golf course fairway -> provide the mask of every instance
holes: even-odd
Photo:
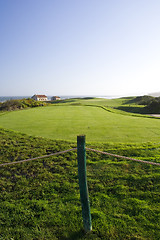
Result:
[[[115,142],[128,143],[155,142],[159,142],[160,138],[160,119],[133,116],[120,114],[118,111],[112,112],[107,111],[99,107],[93,106],[63,105],[54,105],[52,106],[42,107],[23,110],[10,112],[5,113],[0,115],[0,127],[6,128],[28,134],[34,136],[39,136],[52,139],[63,140],[76,141],[76,136],[80,134],[85,134],[87,137],[87,141],[92,142]]]

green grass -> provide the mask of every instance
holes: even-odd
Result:
[[[92,239],[101,240],[125,240],[129,239],[140,240],[160,240],[160,169],[158,166],[146,165],[129,161],[121,160],[92,152],[87,152],[87,172],[93,230],[90,234],[84,234],[83,229],[79,191],[76,152],[72,152],[42,160],[9,166],[1,167],[0,170],[0,239],[7,240],[76,240],[88,240]],[[16,161],[27,158],[39,156],[75,147],[75,143],[38,138],[32,137],[11,131],[0,129],[0,163]],[[150,161],[159,161],[160,157],[160,144],[101,144],[96,143],[91,145],[87,143],[87,147],[89,147]]]
[[[78,181],[77,159],[76,152],[71,152],[61,155],[26,163],[0,167],[0,240],[88,240],[92,239],[101,240],[160,240],[160,167],[119,159],[87,151],[87,173],[91,210],[93,231],[87,234],[83,233],[83,226]],[[160,162],[160,120],[130,113],[114,109],[123,106],[129,107],[128,102],[131,98],[125,99],[72,99],[49,106],[11,112],[0,113],[0,126],[13,130],[7,130],[0,128],[0,163],[11,162],[44,155],[76,147],[76,135],[81,134],[87,134],[87,147],[148,161]],[[134,103],[130,107],[137,107]]]
[[[160,136],[160,119],[147,118],[140,115],[124,114],[117,110],[113,110],[109,108],[105,109],[106,104],[104,104],[105,100],[97,99],[91,100],[75,100],[74,104],[81,103],[86,105],[70,105],[66,103],[58,105],[54,105],[46,107],[42,107],[12,112],[0,115],[0,126],[6,128],[11,129],[28,134],[28,135],[45,137],[52,139],[75,141],[78,134],[86,134],[88,142],[121,142],[125,143],[130,142],[146,142],[150,141],[155,142],[159,142]],[[122,99],[114,101],[122,101]],[[113,103],[113,100],[109,100]],[[89,102],[91,106],[88,106]],[[97,105],[95,106],[95,101]]]
[[[126,106],[134,106],[136,105],[140,107],[142,106],[138,105],[133,101],[131,100],[134,100],[134,97],[127,97],[125,98],[118,98],[112,99],[96,98],[77,98],[76,100],[76,98],[64,100],[61,100],[59,103],[66,104],[73,104],[77,103],[85,105],[97,105],[107,107],[111,107],[111,108],[115,107]],[[54,104],[58,103],[57,102],[55,100]]]

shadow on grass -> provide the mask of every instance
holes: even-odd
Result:
[[[140,107],[136,107],[126,106],[127,107],[123,106],[119,106],[121,107],[117,107],[116,109],[121,110],[126,112],[135,113],[144,114],[148,112],[144,110],[146,109]]]
[[[69,237],[62,236],[60,239],[61,240],[81,240],[79,239],[83,240],[81,239],[88,240],[86,239],[90,240],[88,239],[92,240],[95,239],[99,240],[102,238],[98,238],[100,237],[93,231],[89,232],[86,233],[83,228],[82,230],[81,228],[81,230],[74,232],[71,233]]]
[[[95,97],[83,97],[81,98],[74,98],[66,99],[62,100],[64,99],[60,100],[53,100],[48,103],[54,104],[61,103],[70,103],[74,102],[78,100],[84,100],[95,99]]]
[[[62,100],[58,100],[50,101],[51,104],[66,103],[76,102],[75,101],[75,99],[66,99]]]
[[[85,97],[81,99],[87,100],[90,99],[95,99],[95,97]]]
[[[75,240],[82,239],[82,236],[83,238],[86,234],[84,230],[82,229],[76,232],[72,232],[72,234],[68,237],[64,237],[64,236],[60,239],[63,240]]]
[[[130,98],[124,98],[127,100],[127,99],[129,100],[124,103],[127,105],[128,104],[133,104],[134,103],[135,104],[139,102],[139,99],[137,98],[132,98],[134,97]]]

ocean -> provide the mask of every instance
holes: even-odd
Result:
[[[8,100],[12,100],[15,99],[13,100],[17,99],[21,99],[31,97],[29,96],[0,96],[0,102],[4,102]]]
[[[116,96],[112,97],[114,96],[84,96],[80,95],[82,96],[60,96],[62,100],[63,99],[78,98],[94,97],[99,98],[104,98],[108,99],[117,98]],[[4,102],[8,100],[12,100],[15,99],[13,100],[20,99],[29,98],[32,96],[0,96],[0,102]],[[53,96],[47,96],[49,101],[50,99],[51,101],[51,97]]]

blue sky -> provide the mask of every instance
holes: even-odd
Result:
[[[107,96],[113,95],[115,96],[140,95],[160,91],[160,0],[59,0],[0,0],[0,81],[1,85],[0,90],[0,96],[20,96],[25,95],[29,96],[35,94],[58,95],[83,95],[88,96],[92,95]]]

